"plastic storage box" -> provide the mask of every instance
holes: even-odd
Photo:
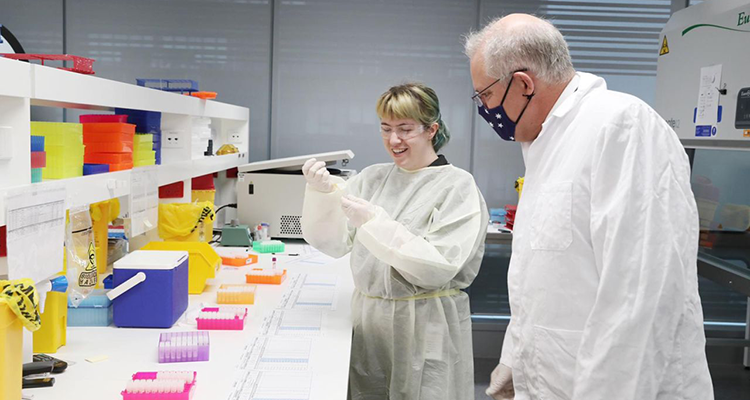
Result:
[[[22,324],[13,311],[4,303],[0,303],[0,400],[14,400],[21,399],[22,379]]]
[[[131,253],[114,263],[114,287],[108,296],[114,300],[114,324],[120,327],[169,328],[177,321],[187,308],[188,302],[188,253],[184,251],[143,251],[139,250]]]
[[[106,295],[105,290],[96,290],[80,303],[78,307],[73,307],[69,301],[68,306],[68,313],[67,326],[110,326],[113,320],[113,315],[112,302]]]
[[[161,333],[158,348],[158,359],[159,363],[187,362],[200,361],[208,361],[210,353],[210,340],[208,332],[199,332],[193,331],[191,332],[169,332]]]
[[[197,372],[167,371],[160,372],[139,372],[133,375],[131,381],[127,384],[126,389],[120,393],[123,400],[188,400],[192,399],[194,394]]]
[[[208,307],[202,309],[199,315],[196,319],[198,330],[243,330],[248,312],[246,307]]]
[[[240,284],[223,284],[217,291],[217,304],[254,304],[256,285]]]
[[[166,251],[186,251],[189,255],[189,294],[201,294],[205,288],[207,280],[215,277],[216,272],[221,264],[221,259],[213,248],[206,243],[200,242],[150,242],[141,249],[145,251],[155,250]]]
[[[278,285],[282,283],[286,279],[287,275],[287,271],[278,269],[265,269],[253,268],[246,276],[246,282],[254,284],[273,284]]]

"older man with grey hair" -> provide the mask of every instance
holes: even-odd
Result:
[[[698,213],[691,189],[688,159],[675,133],[651,107],[633,96],[608,90],[602,77],[575,71],[563,35],[549,22],[529,15],[515,14],[494,21],[479,32],[470,34],[466,41],[478,112],[502,139],[520,142],[526,167],[525,182],[517,213],[508,282],[512,318],[505,336],[500,363],[493,373],[487,393],[496,399],[659,400],[713,400],[712,385],[706,361],[702,313],[697,283]]]

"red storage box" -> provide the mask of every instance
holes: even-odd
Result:
[[[39,152],[31,152],[31,169],[42,168],[46,167],[46,152],[42,151],[37,151]]]
[[[208,174],[206,175],[192,178],[191,186],[192,190],[215,190],[214,182],[213,178],[213,174]]]
[[[127,123],[128,115],[117,115],[95,114],[90,114],[88,115],[79,115],[79,122],[83,124],[90,123]]]

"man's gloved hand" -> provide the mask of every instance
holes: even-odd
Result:
[[[490,385],[486,391],[486,394],[496,400],[513,400],[515,395],[512,378],[512,369],[500,362],[497,367],[492,371]]]
[[[325,193],[329,193],[333,191],[333,184],[331,183],[330,174],[326,167],[326,163],[322,161],[318,162],[315,158],[313,158],[306,161],[302,168],[303,174],[309,186],[315,190]]]
[[[342,210],[354,227],[359,228],[374,217],[376,209],[374,205],[363,199],[349,195],[348,195],[341,198]]]

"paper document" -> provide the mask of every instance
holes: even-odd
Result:
[[[248,371],[242,370],[237,375],[232,390],[228,400],[308,400],[310,395],[310,391],[312,380],[311,375],[306,373],[299,373],[255,371]]]
[[[31,278],[36,284],[63,270],[63,250],[65,235],[65,209],[66,191],[64,185],[46,186],[43,190],[34,187],[8,191],[6,202],[7,241],[8,259],[8,275],[9,279]]]
[[[722,65],[715,65],[701,68],[698,102],[696,114],[696,126],[709,125],[715,125],[717,122],[719,101],[721,85],[722,71]]]
[[[304,287],[312,287],[316,286],[327,287],[334,287],[337,285],[338,277],[336,274],[306,274],[303,283]]]
[[[238,369],[243,370],[286,371],[305,371],[309,369],[309,362],[311,346],[311,339],[305,338],[255,337],[245,348],[238,365]]]
[[[337,292],[336,287],[303,287],[301,288],[289,288],[282,296],[278,308],[287,309],[323,309],[336,310]]]
[[[298,336],[302,337],[319,336],[322,332],[322,311],[318,310],[274,310],[265,317],[261,330],[261,335]]]

